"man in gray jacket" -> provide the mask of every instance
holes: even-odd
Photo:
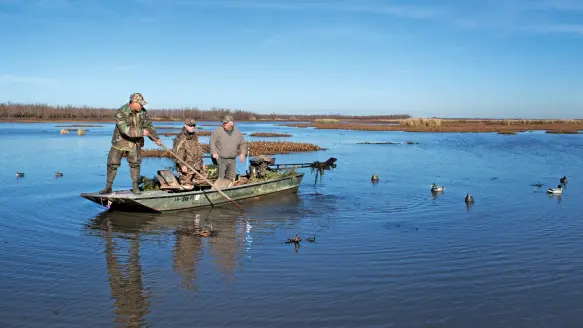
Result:
[[[218,171],[218,178],[226,178],[231,180],[235,179],[236,173],[236,157],[239,156],[240,163],[244,161],[247,150],[246,142],[240,130],[234,126],[234,121],[232,117],[228,115],[223,118],[222,126],[215,129],[211,134],[210,147],[211,156],[218,161],[219,168]]]

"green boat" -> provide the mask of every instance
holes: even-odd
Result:
[[[314,167],[327,170],[335,166],[336,159],[332,158],[327,161],[301,164],[273,164],[268,170],[273,173],[271,178],[257,179],[250,179],[251,174],[257,175],[257,166],[252,164],[248,174],[238,176],[234,182],[229,180],[216,178],[217,165],[207,165],[207,171],[210,172],[208,179],[213,182],[213,186],[203,183],[190,190],[186,190],[178,184],[175,176],[168,170],[158,170],[158,177],[161,187],[157,190],[146,190],[137,195],[130,190],[118,190],[109,194],[89,193],[80,193],[81,196],[110,210],[138,212],[159,212],[172,211],[218,205],[231,202],[215,188],[217,188],[234,201],[241,200],[279,193],[297,193],[305,173],[296,172],[294,168],[309,167]],[[282,170],[290,169],[282,173],[278,173]]]

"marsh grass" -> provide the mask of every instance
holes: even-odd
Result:
[[[249,156],[265,155],[284,154],[299,152],[309,152],[313,151],[326,150],[326,148],[322,148],[314,144],[282,141],[251,141],[247,143],[249,150]],[[165,150],[159,149],[142,149],[141,152],[142,157],[167,157],[174,158],[171,154]],[[209,144],[201,144],[204,153],[210,153],[210,148]]]
[[[158,134],[166,136],[176,136],[180,134],[182,132],[163,132]],[[196,132],[197,136],[210,136],[211,134],[211,132],[209,131],[198,131]]]
[[[339,120],[337,119],[315,119],[313,122],[316,124],[338,124],[339,122]]]
[[[441,119],[433,118],[422,118],[416,117],[414,118],[410,118],[402,120],[399,121],[400,125],[406,127],[439,127],[443,124]]]
[[[256,132],[249,135],[252,137],[292,137],[292,135],[290,134],[284,133],[280,133],[262,132]]]

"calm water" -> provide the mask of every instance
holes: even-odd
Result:
[[[317,143],[327,151],[275,156],[278,163],[322,161],[332,156],[338,158],[338,168],[325,174],[321,183],[316,186],[308,168],[299,193],[242,203],[247,210],[243,216],[231,206],[169,214],[119,214],[105,212],[100,207],[80,197],[78,193],[103,189],[112,124],[90,129],[85,136],[60,135],[56,124],[0,124],[0,203],[0,327],[173,327],[198,326],[267,327],[580,327],[583,317],[583,187],[581,175],[583,135],[552,135],[536,132],[507,136],[492,134],[437,134],[296,129],[268,123],[238,124],[244,132],[289,132],[295,136],[288,140]],[[211,227],[219,232],[216,238],[200,238],[178,234],[183,229]],[[144,159],[142,173],[151,177],[158,168],[173,165],[169,159]],[[117,189],[132,187],[125,158],[114,185]],[[547,196],[545,189],[556,186],[564,174],[570,179],[563,196]],[[316,243],[303,242],[300,248],[282,242],[296,234],[303,238],[316,235]],[[359,145],[364,141],[404,141],[420,142],[416,145]],[[444,193],[434,198],[429,190],[432,182],[447,186]],[[477,203],[468,208],[463,200],[466,193],[474,195]],[[373,172],[381,177],[376,185],[369,181]],[[15,171],[25,171],[25,178],[16,179]],[[545,185],[539,189],[530,185],[539,182]],[[156,147],[148,139],[146,148]],[[56,170],[65,174],[55,179]],[[163,141],[171,145],[170,136]]]

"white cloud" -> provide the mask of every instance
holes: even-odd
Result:
[[[48,83],[55,82],[56,80],[52,78],[46,77],[42,77],[22,76],[6,74],[0,74],[0,82],[11,83],[32,83],[30,84]]]
[[[168,0],[168,2],[177,5],[219,6],[246,9],[296,10],[327,10],[353,12],[366,12],[408,18],[419,18],[419,19],[440,17],[447,13],[443,7],[427,6],[394,5],[374,3],[368,3],[364,1],[332,1],[322,2],[280,1],[247,1],[241,0],[237,1],[229,0]]]
[[[543,25],[526,27],[526,29],[532,31],[545,34],[552,33],[567,33],[579,35],[583,35],[583,25],[574,24],[568,25],[570,24],[551,24],[547,25]]]

